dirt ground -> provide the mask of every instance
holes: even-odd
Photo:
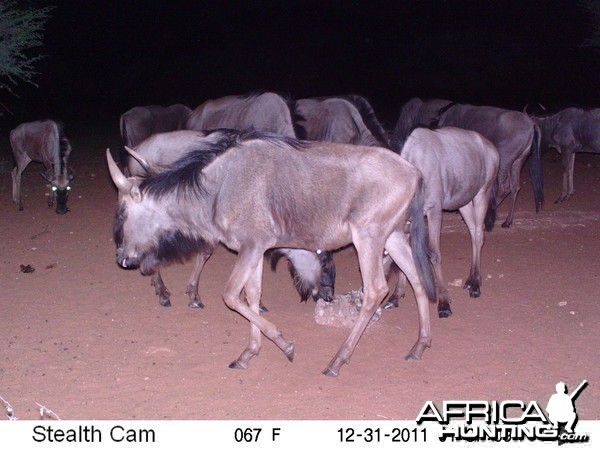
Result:
[[[11,201],[11,173],[0,173],[0,396],[11,403],[19,419],[38,418],[37,401],[65,419],[415,419],[426,400],[535,400],[545,405],[559,380],[573,388],[586,378],[590,384],[575,401],[580,419],[600,419],[600,332],[600,156],[577,155],[575,170],[576,196],[566,205],[554,205],[561,188],[561,163],[553,150],[543,156],[546,203],[543,213],[535,214],[528,172],[524,170],[515,223],[509,231],[498,227],[506,216],[508,202],[503,203],[496,229],[487,235],[482,258],[483,285],[481,298],[472,300],[462,288],[449,285],[454,316],[439,320],[432,304],[433,345],[419,362],[406,362],[403,358],[417,338],[416,308],[411,289],[398,309],[384,311],[381,320],[367,328],[351,360],[336,379],[320,374],[346,336],[349,330],[318,325],[313,318],[315,302],[300,303],[283,262],[276,273],[265,271],[263,301],[269,308],[268,316],[296,346],[293,364],[266,338],[260,355],[254,358],[246,371],[227,368],[245,347],[249,332],[248,322],[224,306],[220,294],[236,256],[221,247],[210,259],[201,278],[201,294],[207,306],[204,310],[189,309],[184,291],[192,264],[167,267],[162,274],[172,293],[172,308],[160,307],[147,277],[117,267],[111,232],[117,194],[107,174],[103,153],[108,145],[115,149],[116,135],[91,129],[70,135],[74,151],[70,163],[79,175],[72,185],[68,214],[60,217],[45,205],[46,186],[35,164],[26,171],[23,182],[25,211],[17,212]],[[444,273],[448,283],[467,278],[470,262],[470,245],[467,231],[458,214],[445,213],[442,241]],[[355,252],[351,247],[335,254],[338,293],[361,288]],[[23,274],[20,265],[31,265],[36,271]],[[0,150],[8,157],[7,139]]]

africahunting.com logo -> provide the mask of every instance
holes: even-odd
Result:
[[[439,436],[440,441],[506,441],[556,441],[560,444],[589,442],[590,436],[586,433],[576,433],[575,428],[578,419],[574,401],[587,385],[587,380],[583,380],[570,394],[564,382],[556,383],[556,392],[551,395],[544,411],[536,401],[524,402],[520,400],[494,401],[444,401],[441,408],[432,401],[427,401],[422,408],[416,420],[416,424],[437,423],[443,426]]]

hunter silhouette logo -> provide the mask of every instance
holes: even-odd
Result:
[[[583,380],[575,389],[571,394],[568,394],[566,383],[560,382],[556,384],[556,393],[550,397],[546,410],[548,418],[558,431],[558,437],[559,441],[579,441],[579,435],[574,434],[574,428],[578,418],[574,402],[576,398],[587,385],[589,381]],[[564,423],[564,432],[562,426]]]
[[[559,445],[577,442],[589,442],[590,436],[586,433],[576,433],[574,429],[578,419],[574,403],[577,397],[589,383],[584,379],[569,395],[565,382],[556,383],[556,393],[551,395],[545,410],[537,401],[508,400],[502,401],[470,400],[461,400],[443,401],[441,408],[432,401],[427,401],[422,408],[416,420],[417,425],[427,422],[434,422],[442,426],[438,437],[440,441],[516,441],[557,441]]]

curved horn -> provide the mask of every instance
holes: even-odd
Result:
[[[154,171],[152,166],[138,153],[132,149],[127,146],[124,146],[125,150],[138,162],[147,173],[153,173]]]
[[[129,179],[124,176],[113,159],[109,149],[107,147],[106,153],[107,161],[109,169],[110,174],[113,181],[120,192],[127,194],[129,194],[133,186],[133,182]]]

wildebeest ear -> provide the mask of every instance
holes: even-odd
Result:
[[[147,173],[153,173],[154,171],[153,167],[149,164],[145,158],[144,158],[138,153],[132,149],[127,146],[125,146],[125,150],[138,162]]]
[[[113,181],[120,192],[124,194],[129,194],[131,191],[134,185],[133,181],[129,179],[122,173],[113,159],[108,148],[107,148],[106,152],[106,156],[110,174]]]
[[[142,200],[142,195],[138,185],[134,183],[129,194],[136,203],[140,203]]]
[[[69,181],[71,181],[77,177],[77,174],[70,168],[68,168],[68,172],[67,174]]]
[[[47,181],[51,183],[53,178],[53,174],[51,170],[47,170],[46,172],[40,172],[40,175]]]

